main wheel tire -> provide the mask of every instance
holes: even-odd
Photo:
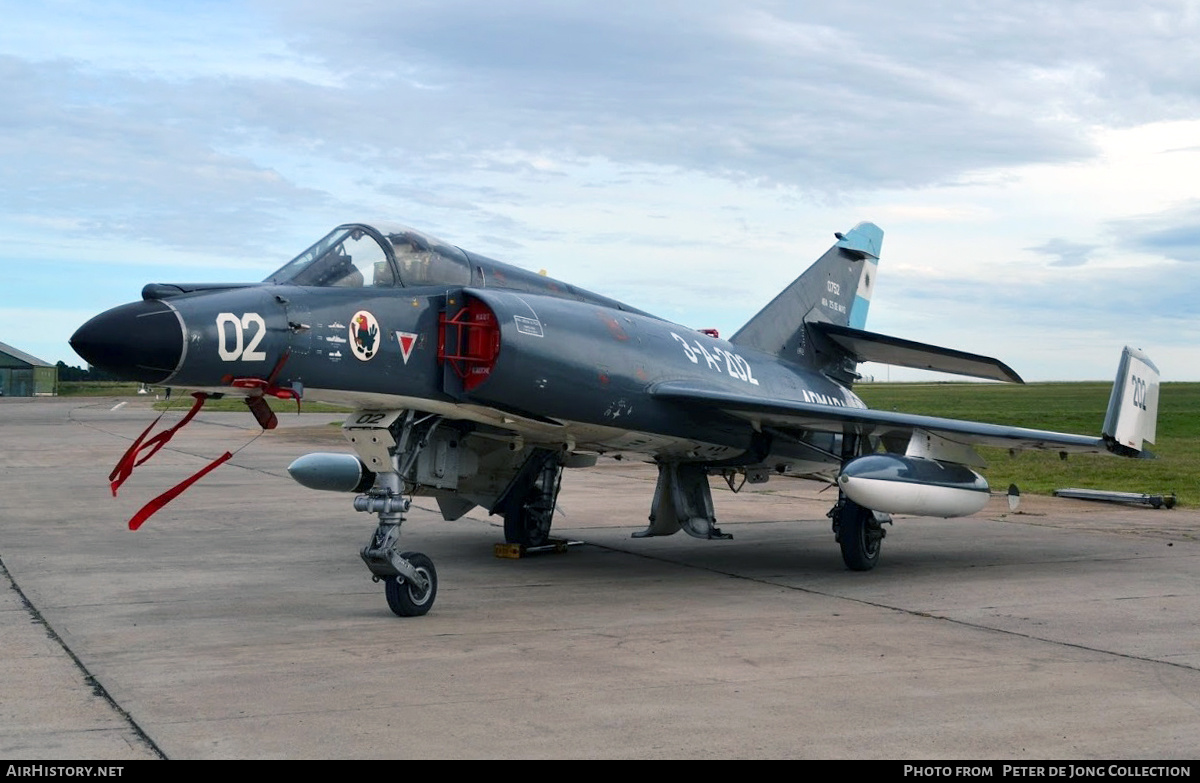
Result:
[[[557,493],[562,469],[558,464],[548,465],[536,474],[536,479],[522,494],[514,498],[504,513],[505,542],[532,547],[545,545],[549,540],[555,510]]]
[[[401,576],[385,578],[385,594],[389,607],[397,616],[404,617],[421,616],[428,612],[436,599],[437,589],[437,573],[431,559],[422,553],[414,552],[407,552],[400,555],[430,582],[423,592]]]
[[[860,571],[868,571],[874,568],[879,558],[884,531],[870,510],[848,500],[839,512],[838,537],[845,565],[851,570]]]
[[[524,501],[512,504],[504,516],[505,542],[530,546],[540,546],[546,544],[549,539],[552,522],[553,508],[546,509],[545,495],[533,487]]]

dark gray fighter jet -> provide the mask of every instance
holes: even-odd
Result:
[[[1144,456],[1143,441],[1155,441],[1159,372],[1141,351],[1124,349],[1101,436],[1084,436],[868,409],[852,391],[858,362],[873,361],[1019,383],[1013,370],[995,359],[876,334],[863,329],[875,282],[883,231],[867,222],[848,231],[815,263],[729,339],[680,326],[603,296],[454,247],[406,227],[383,224],[341,225],[259,284],[150,284],[142,290],[142,300],[107,311],[79,328],[70,343],[87,362],[133,381],[197,390],[195,411],[208,394],[241,395],[265,429],[276,422],[263,396],[327,400],[354,406],[343,427],[354,453],[303,455],[288,470],[305,487],[356,493],[354,509],[377,516],[377,528],[361,555],[398,616],[422,615],[435,603],[438,576],[428,556],[399,549],[399,531],[414,493],[433,496],[446,520],[458,518],[477,505],[502,516],[507,541],[534,547],[548,541],[563,469],[591,466],[601,457],[634,456],[657,463],[659,474],[645,537],[683,531],[702,539],[730,538],[717,527],[708,479],[721,475],[733,489],[785,475],[819,478],[837,486],[838,498],[828,515],[847,567],[867,571],[876,564],[890,513],[953,517],[980,511],[990,495],[973,445]],[[110,477],[116,484],[163,443],[162,436],[136,442]]]

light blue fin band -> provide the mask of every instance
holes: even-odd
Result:
[[[856,329],[864,329],[870,304],[870,300],[864,298],[860,296],[856,296],[850,312],[849,321],[849,326]]]

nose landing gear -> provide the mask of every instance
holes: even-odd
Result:
[[[432,608],[437,594],[437,573],[431,559],[423,553],[398,551],[401,526],[412,502],[403,495],[404,477],[409,474],[418,455],[429,442],[429,436],[440,421],[440,417],[431,416],[419,419],[409,410],[399,425],[399,437],[394,440],[390,428],[403,412],[396,411],[383,415],[372,413],[357,414],[353,417],[355,436],[350,438],[366,464],[393,468],[376,473],[375,483],[369,491],[354,498],[355,511],[377,514],[379,522],[371,540],[360,553],[374,580],[384,582],[386,599],[390,609],[399,617],[423,616]],[[420,435],[415,431],[423,425]]]

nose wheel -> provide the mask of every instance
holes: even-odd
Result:
[[[409,505],[409,500],[373,490],[372,494],[356,497],[356,508],[361,511],[374,511],[381,516],[380,523],[367,546],[361,550],[360,555],[372,573],[374,581],[384,581],[386,601],[393,613],[401,617],[424,616],[432,607],[437,593],[437,573],[431,559],[421,552],[398,552],[400,524]]]
[[[430,558],[420,552],[404,552],[399,556],[408,563],[425,584],[421,585],[418,580],[411,580],[402,575],[398,575],[384,578],[386,599],[390,609],[398,616],[403,617],[421,616],[427,613],[434,603],[437,592],[437,575],[436,570]]]

